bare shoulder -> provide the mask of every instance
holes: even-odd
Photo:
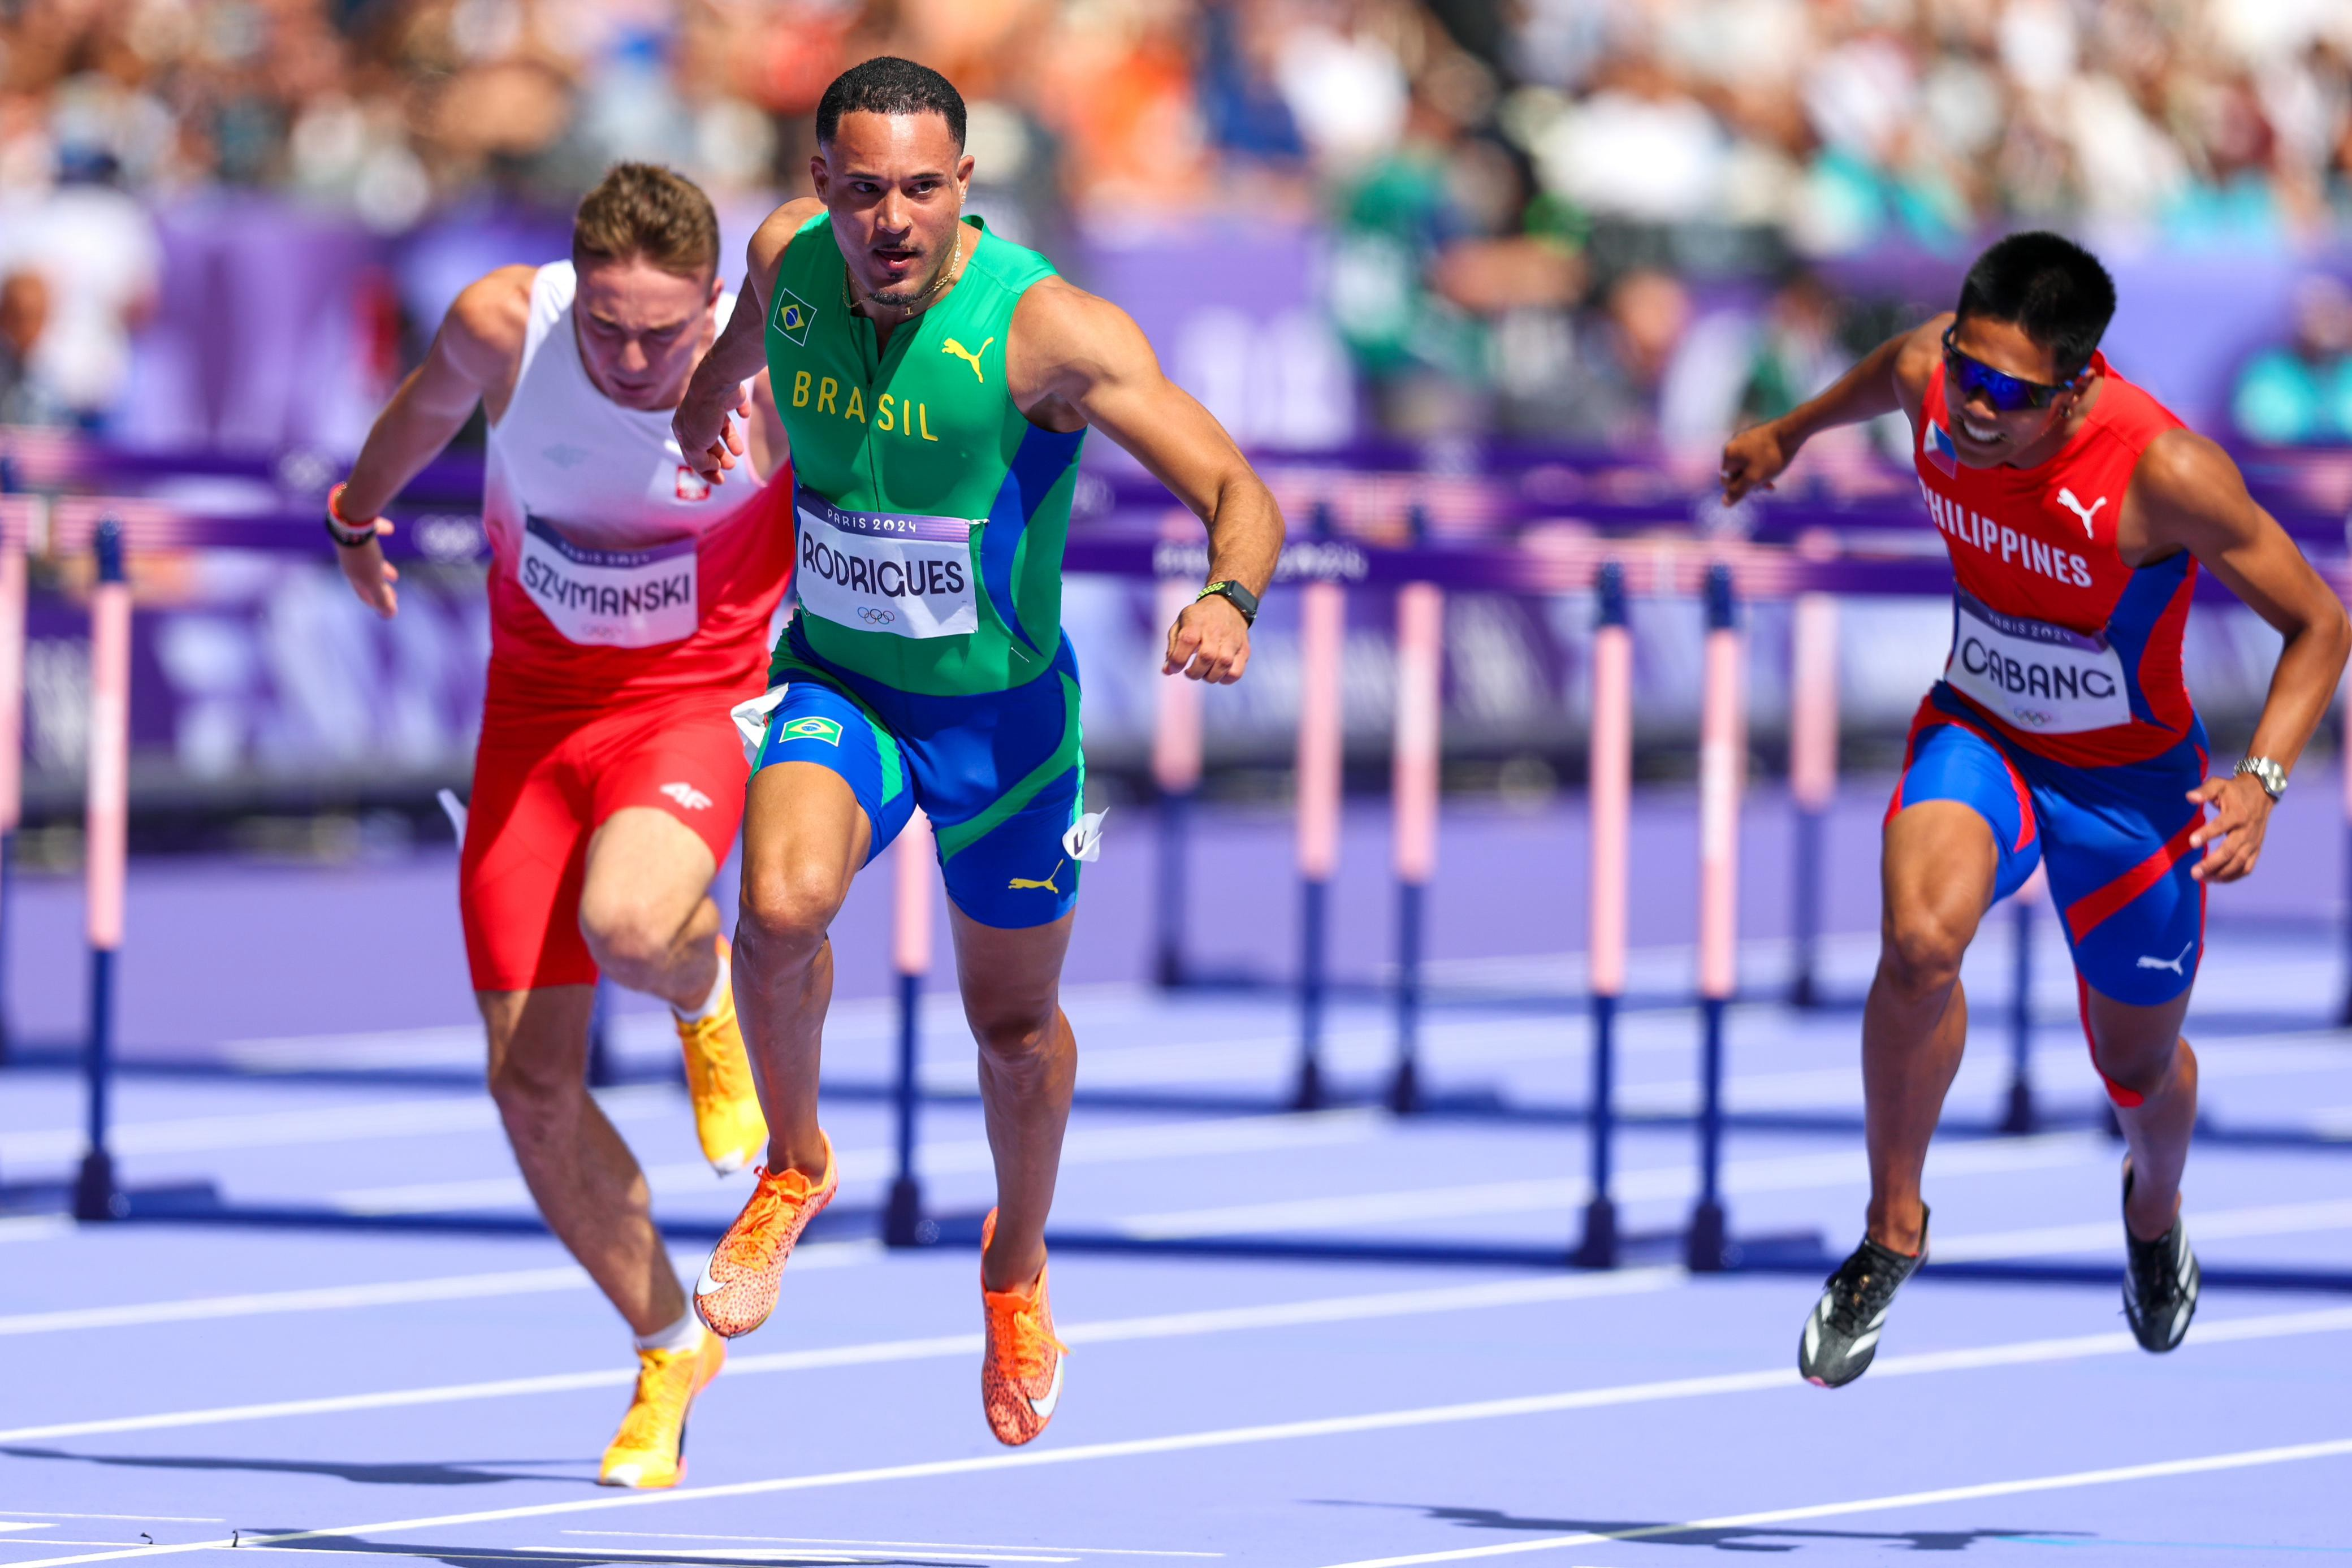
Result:
[[[449,308],[433,349],[469,381],[486,390],[511,380],[522,361],[522,344],[531,329],[531,281],[540,275],[535,266],[507,266],[464,287]]]
[[[527,334],[531,297],[538,268],[528,264],[499,268],[465,287],[453,302],[445,319],[444,332],[457,340],[450,345],[458,350],[507,359],[520,358]]]
[[[2174,517],[2220,524],[2234,515],[2248,497],[2242,474],[2229,454],[2215,442],[2184,426],[2161,433],[2143,450],[2132,473],[2131,490],[2134,498]]]
[[[1157,365],[1150,342],[1129,315],[1115,304],[1055,277],[1039,280],[1024,293],[1013,317],[1013,337],[1008,345],[1034,372],[1050,375],[1074,369],[1102,373]]]
[[[752,275],[763,284],[772,277],[787,246],[800,229],[824,211],[824,204],[814,197],[802,197],[787,203],[774,210],[756,229],[747,247],[747,262]]]
[[[1948,311],[1932,318],[1906,335],[1895,358],[1895,376],[1898,396],[1906,408],[1915,418],[1923,405],[1931,379],[1942,371],[1942,338],[1956,318]]]

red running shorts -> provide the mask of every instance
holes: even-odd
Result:
[[[487,726],[479,745],[459,873],[460,906],[472,984],[480,992],[594,984],[598,972],[579,925],[579,910],[589,841],[605,821],[624,808],[645,807],[666,812],[697,833],[721,864],[731,852],[742,813],[749,772],[740,739],[730,716],[732,690],[708,688],[625,705],[588,718],[535,723],[509,717]]]

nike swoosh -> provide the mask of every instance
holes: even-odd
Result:
[[[722,1291],[723,1285],[714,1278],[710,1270],[710,1264],[707,1261],[698,1281],[696,1291],[697,1296],[715,1296]]]
[[[1051,1385],[1043,1400],[1033,1397],[1027,1399],[1034,1414],[1042,1421],[1050,1419],[1057,1406],[1063,1389],[1066,1362],[1057,1354]]]

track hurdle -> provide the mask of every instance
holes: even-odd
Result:
[[[1418,1057],[1426,888],[1435,873],[1440,805],[1444,595],[1436,585],[1416,581],[1400,590],[1396,604],[1397,685],[1392,759],[1392,867],[1398,888],[1397,919],[1396,1062],[1388,1097],[1389,1108],[1402,1115],[1419,1109],[1422,1097]]]
[[[1156,851],[1155,930],[1151,973],[1163,988],[1181,987],[1191,978],[1183,955],[1189,906],[1187,865],[1190,819],[1202,772],[1202,694],[1199,682],[1162,674],[1157,685],[1151,764],[1156,800]],[[1162,636],[1194,599],[1189,584],[1181,579],[1163,579],[1158,585],[1156,602]]]
[[[1343,758],[1342,664],[1346,608],[1346,591],[1338,583],[1321,580],[1301,589],[1301,667],[1297,759],[1297,863],[1300,880],[1299,1057],[1290,1108],[1307,1111],[1326,1104],[1327,1090],[1321,1058],[1328,988],[1328,893],[1339,858]]]
[[[1702,1028],[1702,1100],[1698,1122],[1700,1190],[1687,1234],[1687,1266],[1695,1271],[1717,1271],[1727,1266],[1727,1221],[1720,1193],[1724,1062],[1723,1034],[1726,1009],[1737,988],[1737,883],[1740,802],[1745,772],[1744,649],[1735,622],[1730,569],[1719,563],[1709,568],[1706,580],[1706,633],[1704,655],[1699,763],[1699,898],[1698,983]]]
[[[2352,678],[2347,678],[2341,685],[2343,703],[2339,726],[2338,762],[2341,789],[2340,803],[2346,825],[2344,858],[2344,870],[2347,880],[2347,904],[2342,924],[2347,959],[2344,993],[2337,1010],[2337,1024],[2352,1027]]]
[[[2011,1076],[2000,1131],[2011,1134],[2025,1134],[2036,1130],[2038,1120],[2032,1082],[2033,946],[2035,938],[2035,905],[2046,893],[2046,872],[2038,866],[2034,873],[2011,899],[2012,957],[2012,989],[2010,1009]]]
[[[1632,645],[1622,567],[1612,561],[1601,568],[1598,580],[1598,623],[1592,644],[1592,693],[1588,748],[1589,771],[1590,908],[1588,933],[1588,991],[1591,1026],[1590,1100],[1587,1124],[1591,1186],[1576,1262],[1586,1268],[1613,1268],[1620,1259],[1616,1208],[1611,1197],[1614,1131],[1614,1023],[1626,980],[1633,738]]]
[[[0,1063],[7,1060],[13,1037],[6,1002],[5,946],[11,925],[16,837],[22,817],[23,722],[26,640],[27,541],[14,515],[0,515]],[[0,505],[13,490],[13,465],[0,458]]]
[[[87,936],[89,952],[88,1034],[85,1048],[88,1147],[75,1187],[73,1214],[81,1221],[101,1221],[127,1217],[130,1204],[116,1184],[109,1141],[115,962],[121,945],[127,849],[131,594],[124,570],[121,523],[110,517],[99,523],[96,537],[97,574],[90,599],[91,664],[86,801]]]
[[[921,984],[932,963],[932,904],[930,893],[935,858],[932,831],[925,813],[915,810],[894,846],[893,963],[898,981],[898,1031],[893,1088],[896,1171],[884,1214],[885,1245],[902,1248],[924,1245],[937,1239],[937,1226],[924,1218],[920,1184],[917,1170],[917,1124],[920,1095],[919,1030]]]
[[[1820,936],[1822,926],[1826,820],[1839,780],[1838,613],[1835,597],[1822,591],[1798,594],[1792,605],[1790,695],[1790,785],[1793,819],[1790,1005],[1805,1009],[1822,1003],[1817,968]]]

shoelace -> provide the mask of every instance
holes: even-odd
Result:
[[[2179,1280],[2173,1242],[2178,1225],[2155,1241],[2145,1241],[2126,1232],[2132,1266],[2128,1271],[2136,1296],[2145,1309],[2168,1310],[2186,1297]]]
[[[757,1185],[749,1204],[728,1237],[728,1260],[747,1260],[761,1268],[781,1246],[783,1229],[789,1226],[790,1213],[805,1205],[814,1196],[815,1188],[802,1176],[803,1189],[792,1192],[764,1166],[757,1168]]]
[[[1042,1299],[1033,1299],[1029,1304],[1000,1308],[991,1300],[991,1311],[1002,1313],[1007,1332],[995,1336],[1001,1360],[1010,1361],[1013,1376],[1024,1382],[1045,1375],[1046,1364],[1044,1346],[1049,1343],[1060,1354],[1069,1354],[1068,1346],[1042,1326]]]
[[[1887,1303],[1901,1281],[1891,1278],[1867,1249],[1858,1249],[1832,1278],[1830,1287],[1832,1301],[1832,1325],[1843,1333],[1860,1333]]]

